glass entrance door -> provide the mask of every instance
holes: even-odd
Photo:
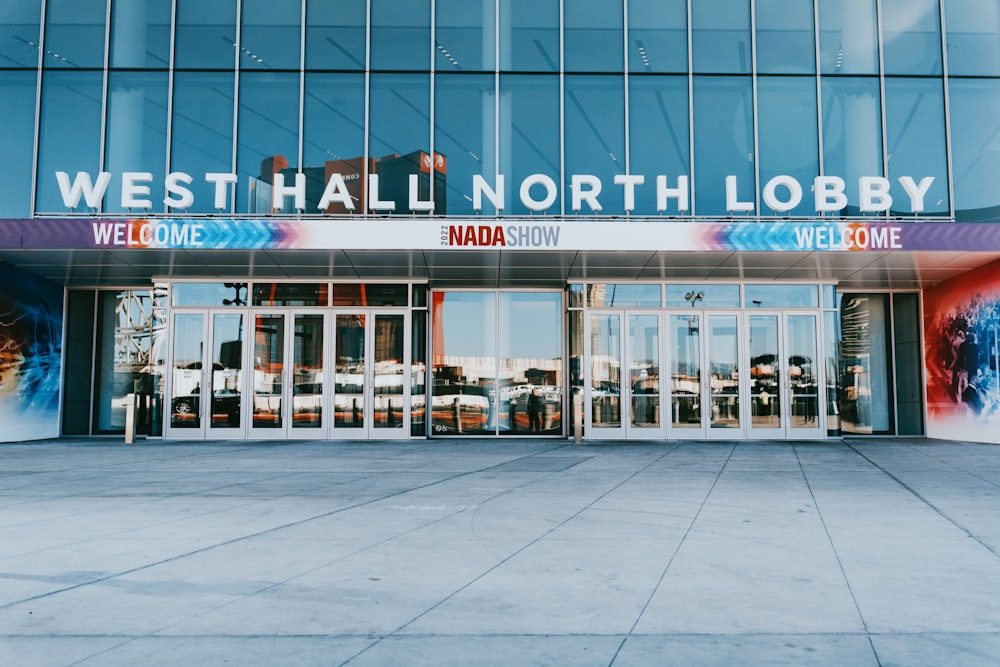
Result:
[[[250,437],[259,439],[282,438],[323,438],[326,434],[324,378],[325,316],[321,313],[269,309],[265,311],[254,311],[251,316],[254,324],[254,337],[252,357],[252,407],[250,419]]]
[[[612,439],[621,438],[652,439],[665,437],[665,430],[662,415],[662,395],[661,362],[662,358],[661,319],[658,313],[620,311],[591,313],[588,323],[587,338],[590,342],[589,397],[585,411],[590,437]]]
[[[819,387],[823,386],[818,355],[818,313],[754,313],[746,315],[747,341],[747,355],[750,363],[748,394],[751,412],[749,420],[749,438],[825,438],[824,412]]]
[[[169,388],[170,406],[164,434],[167,439],[216,439],[243,438],[245,430],[243,401],[244,333],[244,314],[230,311],[205,310],[193,312],[175,312],[172,317]]]
[[[698,312],[681,313],[667,313],[669,337],[668,346],[670,377],[669,388],[669,435],[676,438],[743,438],[743,430],[739,385],[740,345],[739,315]]]
[[[410,430],[410,350],[408,313],[365,309],[347,312],[339,311],[334,314],[333,353],[335,372],[333,392],[333,419],[331,437],[354,439],[391,439],[408,437]]]

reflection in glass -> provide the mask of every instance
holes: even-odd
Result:
[[[428,436],[426,417],[427,350],[427,336],[428,324],[426,311],[414,311],[412,315],[411,356],[410,420],[412,436]]]
[[[43,77],[39,132],[39,144],[36,210],[43,212],[65,212],[67,208],[64,203],[54,174],[57,170],[67,172],[73,179],[77,172],[88,172],[94,179],[100,162],[101,144],[101,119],[103,76],[100,71],[73,72],[45,71]],[[76,211],[88,211],[88,205],[81,196]]]
[[[294,316],[293,364],[292,373],[292,428],[322,428],[323,397],[324,352],[323,322],[325,317],[321,314],[300,314]]]
[[[666,303],[668,307],[719,308],[740,307],[740,286],[735,284],[699,283],[697,284],[667,284],[666,289]],[[701,298],[692,300],[691,294],[701,295]]]
[[[374,338],[373,380],[374,396],[374,428],[379,429],[402,429],[404,422],[404,380],[405,376],[404,355],[404,316],[400,314],[383,314],[377,313],[373,316],[375,321]]]
[[[631,426],[639,428],[654,428],[660,426],[660,398],[659,315],[630,315],[628,319],[629,331],[628,349],[629,353],[629,378],[631,394]]]
[[[242,384],[243,322],[243,314],[226,314],[213,315],[213,351],[211,383],[211,401],[210,426],[214,428],[238,428],[240,424],[240,412]]]
[[[104,68],[105,22],[107,11],[107,0],[46,0],[45,56],[42,64],[48,68]]]
[[[188,69],[233,69],[235,64],[236,26],[237,0],[176,0],[175,68]]]
[[[772,178],[781,175],[791,175],[801,186],[801,202],[788,212],[772,211],[762,199],[762,213],[769,214],[798,216],[815,215],[815,201],[811,188],[814,178],[819,175],[819,154],[817,121],[816,84],[814,78],[794,77],[761,77],[758,81],[758,143],[760,150],[760,180],[763,189]],[[790,202],[792,196],[787,187],[775,187],[774,197],[780,202]],[[796,137],[793,142],[788,137]]]
[[[4,149],[11,155],[31,155],[33,148],[34,126],[34,101],[36,93],[36,71],[11,71],[0,72],[0,88],[5,92],[0,98],[0,127],[5,128]],[[0,199],[0,217],[15,218],[28,218],[31,214],[31,161],[10,159],[0,161],[0,182],[5,183],[5,196]],[[3,36],[3,27],[0,25],[0,41]]]
[[[240,68],[245,69],[275,69],[298,70],[300,65],[301,9],[302,0],[242,0],[240,44]]]
[[[744,285],[746,303],[746,307],[755,308],[814,308],[819,306],[817,285],[772,284],[752,283]]]
[[[671,363],[671,425],[676,428],[700,429],[702,425],[701,406],[702,399],[701,354],[701,315],[691,315],[670,315],[669,320]]]
[[[688,110],[688,80],[686,76],[631,76],[629,80],[630,173],[645,176],[644,184],[635,188],[635,209],[633,213],[637,215],[658,215],[655,174],[668,175],[668,188],[678,187],[677,176],[690,174],[690,152]],[[678,213],[678,199],[672,197],[666,201],[668,213]]]
[[[105,200],[105,211],[117,212],[147,210],[154,212],[163,211],[166,150],[167,106],[168,81],[166,72],[122,72],[114,71],[109,74],[105,170],[117,176],[110,181]],[[122,197],[122,173],[142,171],[152,174],[152,179],[136,181],[136,185],[149,189],[149,194],[137,194],[132,197],[134,206],[125,206]]]
[[[841,423],[844,432],[856,434],[892,433],[891,392],[889,373],[892,358],[889,346],[892,336],[889,327],[889,295],[876,293],[843,294],[840,313],[842,324],[839,362]]]
[[[396,213],[407,213],[409,208],[409,175],[419,173],[421,185],[420,200],[430,200],[428,171],[423,171],[430,141],[430,83],[428,74],[373,74],[370,78],[371,92],[369,154],[378,163],[376,168],[380,178],[378,193],[369,193],[370,202],[377,194],[380,200],[394,202]],[[440,171],[446,172],[446,164],[437,165],[438,178],[435,183],[435,189],[447,184]],[[444,197],[434,196],[434,200],[439,207],[436,212],[445,213]]]
[[[947,58],[949,75],[963,75],[1000,76],[1000,13],[995,0],[944,0],[947,32]]]
[[[628,4],[629,72],[687,73],[687,0],[630,0]],[[637,169],[633,162],[633,173],[647,173]]]
[[[381,283],[334,283],[333,288],[333,294],[332,303],[334,307],[355,306],[408,306],[409,286],[405,284]]]
[[[748,321],[749,331],[751,423],[753,428],[779,428],[781,424],[781,395],[782,389],[779,370],[780,362],[778,347],[778,316],[751,316]]]
[[[430,70],[430,30],[431,8],[430,0],[371,0],[371,66],[373,70]]]
[[[255,283],[253,294],[253,305],[258,306],[324,306],[328,305],[329,284],[325,283]]]
[[[555,72],[559,71],[560,51],[560,0],[501,0],[500,5],[500,69],[506,71],[529,72]]]
[[[621,72],[623,68],[623,5],[621,0],[563,0],[565,67],[566,71],[585,72]]]
[[[661,285],[653,283],[644,284],[640,283],[600,283],[586,285],[586,304],[590,307],[620,307],[624,306],[645,307],[659,307],[661,303]]]
[[[122,291],[99,291],[95,356],[95,375],[96,387],[94,395],[95,431],[100,432],[124,431],[128,393],[138,394],[136,421],[139,433],[150,435],[151,407],[150,397],[153,392],[152,340],[153,336],[152,303],[149,290],[126,290]]]
[[[176,428],[189,428],[196,429],[201,427],[200,399],[204,349],[204,315],[184,313],[174,315],[173,340],[173,365],[171,381],[171,427]]]
[[[717,429],[740,428],[739,398],[739,349],[740,345],[737,315],[708,315],[708,362],[711,402],[710,428]]]
[[[205,173],[232,173],[234,73],[192,72],[179,71],[174,73],[170,165],[171,171],[189,174],[194,180],[185,186],[195,195],[193,204],[187,211],[193,213],[215,213],[215,184],[204,180]],[[231,211],[231,195],[225,199],[223,208]]]
[[[563,398],[562,311],[562,297],[561,293],[501,292],[499,296],[500,323],[499,350],[499,426],[501,434],[560,434],[562,430]]]
[[[824,375],[826,387],[827,425],[827,434],[831,436],[841,435],[841,407],[838,394],[838,382],[839,378],[838,365],[839,361],[838,352],[838,346],[840,331],[838,320],[839,313],[835,311],[823,312],[824,324]],[[923,388],[923,382],[918,380],[915,384],[914,391],[922,396]],[[918,406],[922,409],[922,403],[918,401]]]
[[[818,403],[819,389],[816,366],[817,360],[817,318],[813,315],[788,315],[785,344],[791,393],[790,427],[795,428],[818,428]]]
[[[336,316],[335,337],[335,367],[334,414],[335,426],[360,428],[364,427],[366,350],[365,345],[365,330],[366,316],[362,314],[340,314]]]
[[[342,175],[354,205],[353,212],[362,213],[365,176],[364,161],[364,75],[360,73],[306,73],[305,78],[303,144],[304,173],[307,179],[307,213],[318,213],[319,199],[331,175],[336,172]],[[333,202],[322,212],[331,213],[346,213],[350,210],[341,202]]]
[[[696,191],[695,212],[699,215],[727,215],[726,176],[733,175],[737,180],[737,198],[739,203],[749,203],[753,208],[755,199],[755,183],[752,91],[750,77],[701,77],[694,80],[694,116],[698,119],[694,132],[694,151],[697,158],[695,166],[695,187]]]
[[[432,297],[432,355],[433,375],[431,432],[435,435],[466,434],[494,434],[496,430],[496,380],[497,376],[496,339],[496,292],[433,292]]]
[[[940,74],[942,70],[939,0],[881,0],[884,68],[885,74],[919,75]]]
[[[749,0],[698,0],[691,3],[692,19],[692,54],[694,73],[751,73],[751,65],[750,4]]]
[[[224,283],[178,282],[171,285],[171,300],[173,306],[242,306],[247,305],[247,283]]]
[[[240,101],[237,156],[238,185],[236,191],[238,213],[272,213],[272,190],[275,174],[283,173],[286,185],[293,185],[298,157],[299,77],[298,73],[280,73],[248,71],[240,74]],[[293,197],[286,197],[281,212],[295,211]]]
[[[171,0],[147,0],[143,2],[116,0],[112,4],[110,47],[110,67],[115,68],[159,68],[166,69],[169,65],[170,30],[171,16]]]
[[[4,19],[0,25],[0,62],[8,63],[4,67],[16,67],[37,68],[39,56],[37,45],[40,41],[40,14],[41,0],[32,0],[27,2],[16,2],[5,7]]]
[[[365,70],[365,53],[367,0],[339,0],[335,2],[306,2],[306,69]],[[305,91],[309,91],[308,84]]]
[[[1000,108],[1000,81],[951,78],[949,82],[949,107],[951,119],[951,140],[956,210],[956,220],[961,222],[994,221],[1000,216],[1000,189],[996,188],[996,174],[1000,173],[1000,151],[992,149],[994,137],[1000,135],[1000,114],[983,114],[983,109]]]
[[[815,52],[813,4],[812,0],[798,0],[794,2],[757,2],[755,6],[756,50],[756,64],[758,73],[815,73]]]
[[[435,0],[436,17],[435,26],[436,43],[435,48],[437,73],[455,71],[493,71],[495,60],[496,9],[494,0]]]
[[[898,177],[909,176],[918,184],[926,176],[935,178],[923,198],[923,215],[948,214],[949,208],[943,86],[941,79],[906,78],[892,77],[885,80],[886,124],[886,141],[889,158],[888,174],[891,185],[890,192],[893,199],[892,211],[899,215],[911,215],[912,202],[910,197],[898,181]]]
[[[473,175],[481,175],[494,188],[493,178],[496,171],[495,150],[495,81],[493,75],[471,74],[439,74],[435,78],[435,152],[442,154],[447,160],[447,213],[451,215],[474,215],[472,191]],[[481,214],[494,215],[495,210],[487,197],[483,197]],[[445,174],[436,174],[437,180],[445,180]]]
[[[820,67],[823,74],[878,74],[878,61],[876,0],[844,0],[837,2],[819,2],[820,56]]]
[[[848,205],[839,215],[859,215],[860,203],[857,185],[860,176],[879,176],[883,174],[882,138],[879,81],[873,78],[847,77],[827,77],[822,80],[824,169],[827,174],[839,176],[845,180]]]
[[[282,411],[283,385],[285,366],[284,358],[285,346],[285,316],[278,314],[260,314],[255,316],[253,422],[253,428],[283,428]]]
[[[519,194],[520,183],[531,174],[544,174],[553,180],[558,191],[560,175],[560,123],[559,78],[555,76],[501,75],[500,82],[501,93],[499,133],[500,147],[500,172],[506,176],[505,201],[508,215],[528,215],[531,211],[522,204]],[[530,192],[535,201],[545,200],[544,188],[536,185]],[[547,210],[548,214],[559,213],[561,205],[558,197]]]
[[[591,425],[595,428],[620,427],[621,364],[622,360],[620,315],[592,315],[590,328],[591,370]]]
[[[577,209],[583,215],[596,213],[587,202],[581,200],[578,207],[574,200],[570,175],[595,175],[604,186],[597,198],[604,215],[619,215],[624,213],[624,187],[614,185],[614,176],[625,173],[624,76],[608,76],[566,75],[565,80],[565,161],[567,209]],[[587,191],[592,190],[589,185],[580,188]]]

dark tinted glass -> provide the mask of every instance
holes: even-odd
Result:
[[[107,0],[48,0],[46,10],[45,57],[42,63],[47,67],[90,68],[100,68],[104,65],[105,23],[107,11]]]
[[[242,24],[240,43],[240,66],[245,69],[299,69],[301,57],[300,45],[301,37],[301,0],[242,0],[241,20]]]
[[[371,68],[378,70],[429,70],[430,58],[430,27],[431,9],[430,0],[371,0]]]
[[[329,301],[329,285],[325,283],[272,283],[268,284],[255,284],[253,290],[253,305],[262,306],[287,306],[292,307],[315,306],[327,306]]]
[[[395,212],[407,212],[409,199],[409,175],[418,173],[418,165],[428,153],[430,140],[430,83],[428,74],[373,74],[370,78],[371,101],[370,106],[370,136],[369,153],[371,158],[378,161],[377,169],[380,176],[379,198],[384,201],[395,201]],[[427,192],[420,199],[428,201]]]
[[[364,149],[364,75],[360,73],[307,73],[305,86],[303,159],[307,182],[307,192],[317,191],[321,193],[332,173],[341,173],[354,199],[355,211],[361,212],[364,175],[363,163]],[[345,213],[349,210],[341,203],[333,203],[325,211],[332,213]],[[306,212],[317,213],[311,200]]]
[[[352,306],[407,306],[409,302],[409,286],[405,284],[394,284],[369,283],[365,284],[333,284],[333,307]]]
[[[496,15],[494,0],[478,0],[474,2],[467,0],[435,0],[436,18],[435,26],[436,34],[435,54],[437,71],[442,72],[467,71],[493,71],[495,60]]]
[[[560,125],[559,80],[556,75],[500,75],[501,96],[499,133],[500,139],[500,172],[506,176],[506,206],[509,213],[517,215],[529,213],[529,209],[522,204],[519,195],[520,183],[531,174],[543,174],[552,179],[558,188],[560,177],[560,152],[559,143]],[[542,188],[535,186],[531,195],[537,200],[543,199]],[[561,211],[558,197],[548,212],[552,214]]]
[[[496,171],[495,150],[495,80],[493,74],[438,75],[435,81],[435,150],[446,158],[446,173],[435,173],[437,179],[446,179],[447,213],[451,215],[470,215],[474,213],[472,191],[473,175],[482,175],[494,188],[493,177]],[[484,196],[482,214],[492,214],[496,211]]]
[[[6,0],[0,24],[0,67],[37,67],[39,54],[38,47],[40,40],[40,21],[42,0]]]
[[[0,89],[3,93],[0,97],[0,125],[5,131],[4,149],[10,159],[0,160],[0,183],[4,183],[4,196],[0,198],[0,217],[27,218],[30,214],[31,170],[34,129],[34,111],[36,91],[36,70],[26,71],[0,71]],[[61,207],[54,210],[65,210]]]
[[[602,188],[597,200],[602,209],[599,213],[606,215],[619,215],[624,213],[624,188],[614,184],[614,176],[625,173],[624,100],[624,76],[566,75],[565,80],[565,160],[566,214],[577,208],[582,215],[594,214],[590,204],[582,200],[574,203],[571,176],[576,175],[592,175],[598,178]],[[592,190],[591,185],[581,186],[580,190]]]
[[[335,2],[307,2],[306,39],[306,67],[310,69],[338,69],[361,70],[365,68],[365,49],[367,0],[339,0]]]

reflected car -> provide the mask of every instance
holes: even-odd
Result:
[[[240,413],[241,393],[232,390],[222,389],[213,393],[211,420],[213,424],[225,424],[233,426],[239,426],[240,420]],[[178,421],[195,421],[198,417],[200,406],[200,395],[196,394],[174,397],[172,404],[173,420]]]

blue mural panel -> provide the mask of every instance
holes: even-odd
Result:
[[[0,265],[0,372],[0,441],[18,441],[57,437],[59,433],[59,413],[63,299],[63,291],[61,287],[42,278],[6,265]]]

